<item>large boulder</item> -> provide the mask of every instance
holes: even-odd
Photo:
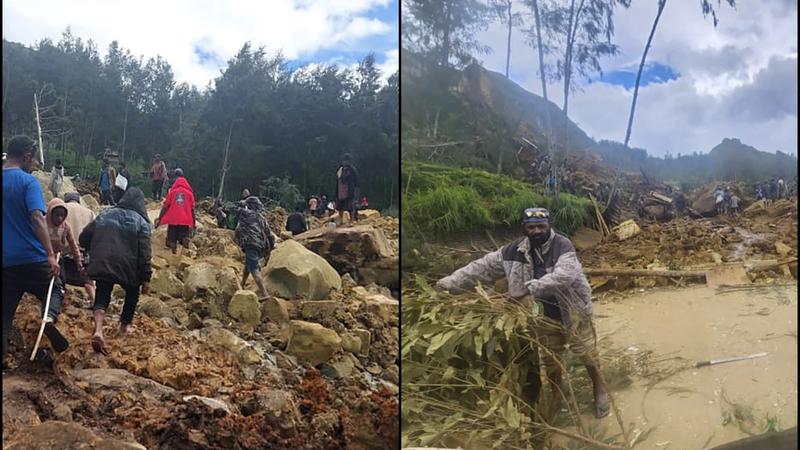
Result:
[[[104,438],[99,436],[93,431],[79,424],[59,421],[48,421],[39,425],[28,428],[14,435],[10,442],[4,442],[3,448],[7,450],[35,450],[68,449],[119,450],[141,450],[146,448],[142,445],[134,442],[127,442],[113,438]]]
[[[84,369],[75,371],[73,375],[77,386],[85,390],[90,393],[100,392],[107,393],[118,391],[135,391],[140,396],[151,401],[156,401],[165,396],[170,396],[176,393],[174,389],[147,378],[136,376],[125,370],[121,369]]]
[[[206,333],[205,337],[208,342],[214,345],[224,348],[238,357],[241,362],[246,365],[253,364],[259,364],[263,362],[263,359],[257,350],[246,341],[227,330],[222,328],[213,328]]]
[[[101,210],[101,206],[97,199],[91,195],[87,194],[80,197],[80,203],[88,208],[97,214]]]
[[[261,307],[262,318],[278,324],[288,323],[290,319],[290,315],[291,303],[287,301],[274,297],[271,297],[262,302]]]
[[[361,283],[366,284],[374,283],[380,286],[387,287],[391,289],[399,290],[400,280],[399,258],[396,256],[389,258],[384,258],[374,261],[367,262],[366,264],[358,269]]]
[[[254,325],[258,325],[261,321],[261,310],[258,296],[254,292],[247,290],[238,290],[231,299],[228,305],[228,313],[234,318],[243,322]]]
[[[234,270],[229,267],[216,267],[206,262],[200,262],[192,265],[187,268],[184,275],[184,282],[183,295],[185,299],[190,300],[196,296],[201,297],[209,294],[214,295],[220,295],[226,303],[241,287],[239,279]]]
[[[303,295],[312,300],[328,298],[331,291],[341,289],[341,278],[334,268],[323,258],[307,249],[298,242],[290,240],[279,244],[270,256],[266,269],[266,281],[267,287],[271,294],[283,298],[293,298],[299,295]]]
[[[150,317],[155,318],[169,317],[174,319],[174,313],[170,307],[162,300],[149,296],[142,296],[137,306],[137,311]]]
[[[399,301],[385,296],[381,294],[374,294],[365,298],[366,310],[375,315],[385,322],[391,322],[399,319]]]
[[[52,201],[53,196],[49,188],[50,180],[50,173],[42,171],[35,171],[31,174],[36,177],[40,184],[46,202]],[[76,188],[72,182],[71,177],[64,177],[60,191],[58,192],[58,196],[63,199],[64,194],[68,192],[76,192]]]
[[[286,352],[314,366],[327,362],[335,353],[341,350],[342,339],[336,332],[319,324],[296,320],[291,321],[291,333]]]
[[[165,294],[171,297],[180,298],[183,294],[184,284],[172,271],[163,269],[154,271],[150,284],[151,291],[155,294]]]
[[[386,258],[391,258],[393,254],[390,244],[382,230],[369,225],[359,225],[355,226],[331,229],[326,227],[312,230],[295,237],[297,241],[302,243],[309,249],[324,258],[341,274],[347,273],[356,274],[359,268],[364,266],[369,262],[377,261]]]
[[[691,200],[691,208],[693,209],[703,216],[708,217],[716,215],[716,200],[714,194],[717,187],[717,183],[712,183],[695,193]],[[741,199],[740,206],[741,210],[745,205],[745,197],[740,189],[737,185],[729,185],[729,189]]]

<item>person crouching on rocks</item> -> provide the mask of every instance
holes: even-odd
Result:
[[[94,306],[95,331],[92,341],[92,346],[96,352],[107,354],[103,332],[103,322],[111,297],[113,286],[118,283],[125,291],[125,299],[120,320],[119,336],[125,337],[130,330],[140,293],[147,294],[152,273],[151,258],[151,228],[146,211],[144,193],[138,187],[130,187],[116,206],[103,212],[83,230],[78,241],[89,253],[88,275],[96,281],[96,294]]]

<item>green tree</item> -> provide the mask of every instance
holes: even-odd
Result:
[[[476,38],[476,33],[487,27],[491,12],[488,6],[478,0],[405,0],[409,30],[405,40],[411,45],[413,50],[430,55],[442,66],[449,66],[454,59],[458,65],[465,65],[474,60],[474,54],[486,54],[490,48],[482,44]]]

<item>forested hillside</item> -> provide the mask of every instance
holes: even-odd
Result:
[[[38,100],[47,169],[55,158],[64,157],[69,176],[79,172],[93,178],[97,160],[108,147],[136,169],[147,167],[153,155],[160,152],[170,168],[182,167],[199,195],[218,194],[226,142],[230,136],[230,154],[224,188],[227,199],[236,195],[243,188],[258,189],[264,180],[280,176],[298,187],[302,195],[321,194],[333,195],[334,173],[342,153],[350,152],[361,175],[361,190],[378,209],[398,204],[398,73],[393,74],[384,85],[372,54],[367,56],[351,71],[323,64],[292,68],[280,54],[271,54],[246,42],[209,86],[194,86],[177,81],[169,62],[159,56],[145,60],[114,42],[102,54],[92,41],[73,36],[67,28],[59,42],[43,39],[31,47],[3,39],[3,140],[22,133],[37,137],[34,93]]]

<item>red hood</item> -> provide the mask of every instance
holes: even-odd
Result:
[[[183,188],[188,189],[188,190],[193,192],[193,190],[188,181],[185,177],[178,177],[174,183],[172,187],[173,188]]]

